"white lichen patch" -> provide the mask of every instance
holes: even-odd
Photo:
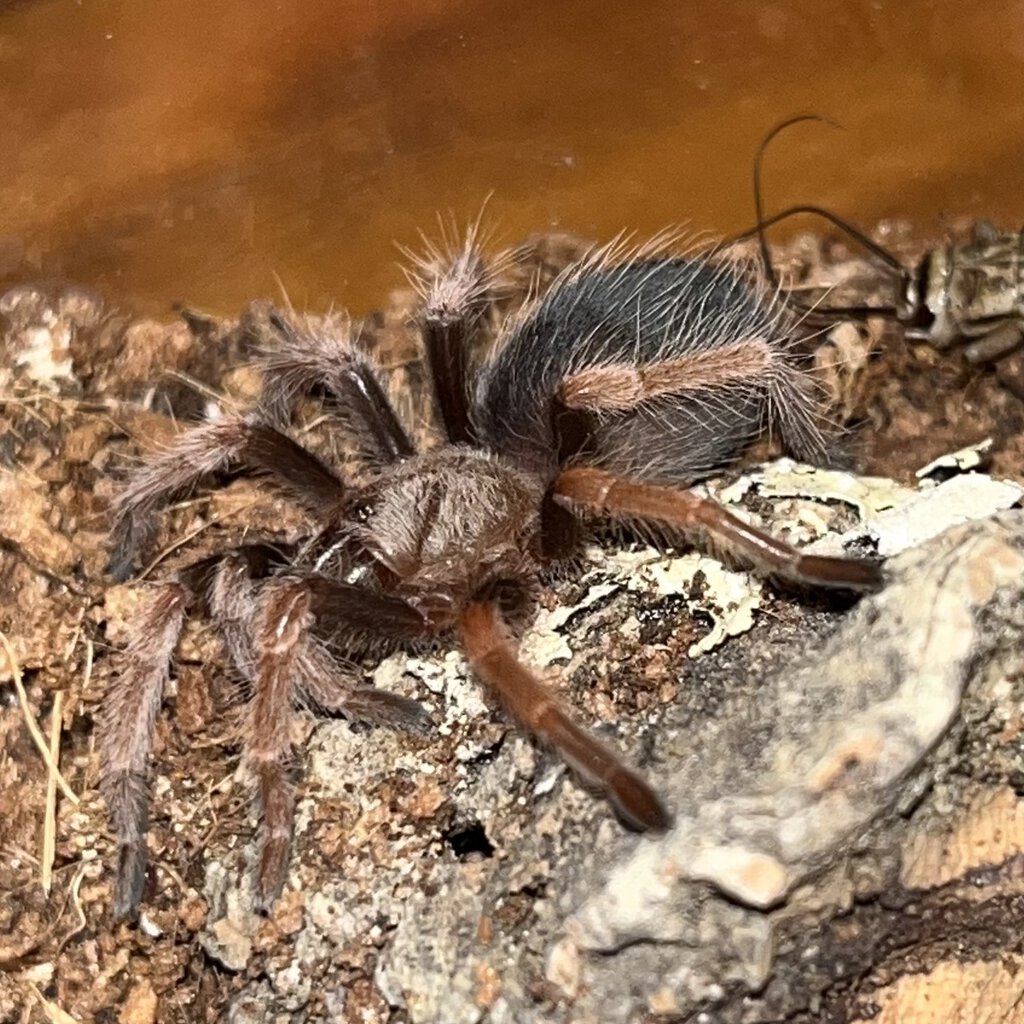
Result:
[[[710,606],[714,622],[711,631],[699,641],[690,646],[688,653],[691,658],[716,648],[729,637],[740,635],[753,627],[754,613],[761,605],[761,584],[753,580],[748,573],[732,571],[709,559],[702,559],[706,564],[701,567],[708,590],[714,597],[714,602]],[[701,602],[687,602],[694,606]]]
[[[521,648],[524,656],[535,666],[546,667],[558,661],[567,662],[572,656],[572,651],[562,631],[570,619],[621,588],[621,584],[617,582],[605,582],[591,586],[580,602],[570,606],[561,606],[551,610],[541,610],[522,641]]]
[[[709,483],[706,492],[744,518],[753,518],[739,503],[752,492],[773,502],[773,510],[764,526],[798,546],[835,554],[866,542],[886,558],[927,541],[951,527],[986,517],[1020,503],[1024,490],[1014,482],[997,480],[973,471],[980,464],[991,442],[983,442],[931,462],[917,474],[920,482],[916,490],[884,477],[860,477],[839,470],[817,469],[783,457],[721,488]],[[659,596],[684,596],[688,610],[711,616],[713,629],[688,651],[693,658],[750,629],[763,598],[762,582],[748,573],[731,570],[717,560],[695,552],[660,558],[648,551],[616,553],[602,560],[623,574],[621,586]],[[836,527],[841,505],[856,511],[859,524],[841,532]],[[939,484],[929,477],[939,469],[961,473]],[[701,586],[695,587],[699,572]]]
[[[839,470],[819,469],[784,457],[740,478],[734,483],[718,492],[717,498],[724,503],[733,503],[753,489],[764,498],[798,498],[813,499],[822,503],[843,502],[855,508],[862,520],[867,520],[883,511],[900,505],[916,492],[885,477],[858,476]]]
[[[438,725],[441,734],[449,734],[454,723],[470,721],[487,714],[488,709],[483,700],[479,685],[472,679],[464,658],[459,651],[451,650],[442,655],[413,657],[400,651],[383,660],[373,673],[373,685],[418,699],[425,689],[441,698],[444,720]]]
[[[923,481],[920,491],[904,504],[878,515],[864,524],[867,536],[873,540],[880,554],[887,557],[921,544],[952,527],[987,517],[1016,505],[1024,495],[1024,488],[1010,481],[994,479],[984,474],[970,473],[954,477],[938,485],[929,480]]]
[[[735,501],[753,491],[765,499],[810,498],[822,503],[844,503],[856,509],[860,523],[842,533],[822,531],[810,550],[836,555],[853,546],[871,545],[882,557],[889,557],[930,540],[951,527],[987,517],[1018,504],[1024,495],[1024,488],[1011,481],[1000,480],[972,471],[981,461],[988,444],[984,442],[935,460],[916,473],[919,483],[916,489],[879,477],[858,477],[841,471],[817,469],[783,458],[746,475],[716,494],[719,501]],[[785,534],[792,522],[788,518],[772,519],[772,529]],[[814,526],[813,513],[803,506],[797,517],[804,526]],[[937,470],[960,472],[939,484],[930,477]]]
[[[572,655],[572,650],[563,634],[559,630],[564,623],[554,626],[546,622],[538,621],[544,616],[552,614],[542,612],[537,621],[524,638],[522,645],[523,656],[529,660],[531,664],[537,667],[549,666],[557,662],[568,662]],[[578,609],[567,609],[572,612]]]
[[[987,438],[975,444],[941,456],[916,471],[916,478],[922,479],[944,471],[964,472],[977,469],[982,465],[993,446],[993,438]]]
[[[688,650],[689,657],[695,657],[720,645],[727,638],[749,630],[753,624],[755,611],[761,606],[763,590],[761,581],[747,572],[730,569],[714,558],[694,551],[678,555],[661,555],[652,549],[606,553],[596,548],[588,552],[601,565],[593,571],[604,577],[611,576],[604,586],[616,589],[625,589],[647,595],[652,598],[682,597],[689,612],[701,612],[712,619],[712,629]]]

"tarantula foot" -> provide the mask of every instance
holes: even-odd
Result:
[[[430,732],[436,725],[428,709],[413,699],[372,687],[358,687],[347,699],[344,706],[344,715],[356,721],[424,734]]]
[[[808,578],[820,586],[834,587],[862,592],[873,592],[881,589],[885,581],[883,569],[884,562],[865,559],[804,555],[800,558],[800,570]]]
[[[608,784],[610,800],[618,818],[626,827],[639,832],[664,832],[672,826],[672,817],[659,797],[643,778],[628,769],[620,768]]]
[[[259,913],[269,914],[274,904],[282,893],[286,879],[290,848],[290,839],[286,837],[270,837],[261,848],[253,901],[254,909]]]
[[[137,916],[146,880],[147,854],[146,843],[144,841],[119,845],[117,870],[113,888],[112,913],[115,919],[129,918],[133,919]]]

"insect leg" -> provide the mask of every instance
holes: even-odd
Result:
[[[569,506],[616,518],[650,521],[691,533],[704,534],[732,554],[746,558],[770,573],[776,573],[794,580],[820,586],[865,591],[877,590],[883,582],[880,567],[875,563],[862,560],[802,554],[799,550],[742,520],[717,503],[686,490],[648,484],[616,476],[596,468],[578,467],[565,470],[556,480],[553,491],[555,500]]]
[[[1019,347],[1024,341],[1024,322],[1016,321],[1007,321],[985,335],[973,341],[965,347],[965,357],[971,364],[980,364],[995,361]]]
[[[461,630],[464,648],[473,668],[492,690],[509,713],[537,736],[550,742],[583,780],[606,793],[616,810],[629,825],[640,830],[663,830],[671,823],[668,813],[651,787],[612,750],[575,722],[564,707],[532,671],[518,660],[512,641],[495,604],[490,601],[476,601],[469,604],[461,616]]]

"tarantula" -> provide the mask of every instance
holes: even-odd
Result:
[[[296,699],[358,719],[416,728],[430,723],[419,703],[354,682],[338,653],[399,647],[449,635],[512,718],[556,749],[586,784],[606,794],[622,820],[638,830],[664,830],[671,818],[657,793],[616,752],[574,721],[563,704],[517,656],[515,634],[530,612],[539,571],[578,552],[586,517],[606,517],[653,527],[663,536],[704,539],[767,572],[816,585],[869,591],[881,581],[876,563],[802,554],[686,488],[728,462],[765,427],[778,432],[789,451],[812,463],[824,456],[811,382],[795,361],[788,315],[742,268],[725,259],[605,250],[577,261],[497,328],[489,352],[479,354],[490,324],[494,277],[473,241],[424,271],[420,332],[444,443],[420,452],[386,396],[380,370],[353,332],[333,332],[282,313],[269,317],[276,345],[265,357],[263,394],[250,415],[204,423],[183,432],[169,450],[137,471],[116,501],[112,569],[122,578],[129,574],[134,556],[152,537],[154,516],[166,503],[223,470],[259,473],[303,509],[317,529],[289,550],[254,542],[196,562],[162,583],[140,617],[100,716],[101,782],[119,847],[114,906],[118,915],[135,912],[142,895],[146,861],[147,775],[154,726],[187,608],[203,609],[222,635],[234,668],[252,688],[243,758],[254,779],[261,820],[255,886],[258,905],[272,905],[284,884],[293,822],[289,724]],[[298,398],[320,394],[333,427],[357,455],[365,470],[351,480],[286,433]]]

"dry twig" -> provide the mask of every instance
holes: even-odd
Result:
[[[44,893],[48,896],[51,888],[53,864],[55,857],[57,772],[59,768],[59,756],[62,727],[63,691],[56,691],[51,714],[50,744],[49,748],[51,764],[47,779],[42,856],[41,857],[41,883]]]
[[[0,632],[0,643],[8,659],[12,679],[19,698],[19,703],[29,732],[49,771],[55,779],[65,797],[76,807],[79,803],[79,799],[62,776],[50,753],[50,750],[31,709],[23,683],[20,666],[12,646],[6,634]]]

